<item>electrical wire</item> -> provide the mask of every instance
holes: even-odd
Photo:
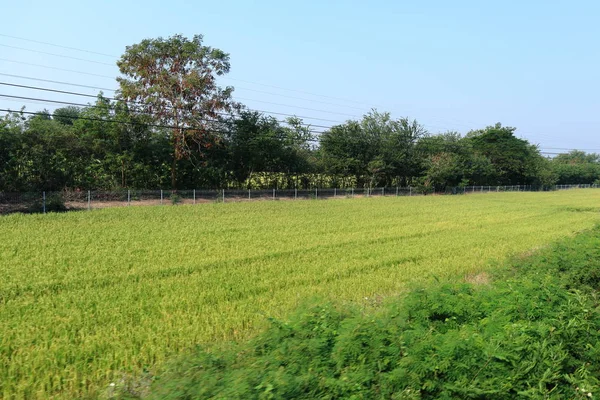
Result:
[[[98,96],[94,95],[76,92],[66,91],[55,89],[45,88],[33,86],[16,84],[5,82],[0,82],[0,85],[42,91],[71,95],[92,98],[98,98]],[[111,97],[107,97],[103,96],[105,99],[113,101],[123,101],[124,103],[140,105],[144,103],[122,100]],[[329,129],[332,127],[330,126],[318,125],[302,123],[300,124],[303,125]],[[278,120],[278,122],[283,123],[289,123],[284,120]],[[295,115],[285,114],[291,117],[296,117]],[[87,107],[89,105],[79,105],[83,107]],[[223,115],[228,115],[225,113],[217,113]],[[250,110],[254,111],[263,112],[257,110]],[[262,113],[270,113],[266,111]],[[297,118],[303,118],[302,116]],[[307,118],[312,118],[310,117],[304,117]]]

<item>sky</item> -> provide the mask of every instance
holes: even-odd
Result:
[[[231,72],[219,82],[235,87],[234,97],[252,109],[301,116],[318,131],[349,119],[356,119],[372,109],[417,120],[432,133],[455,131],[463,133],[497,123],[517,128],[517,136],[527,139],[549,153],[571,148],[599,152],[600,110],[600,1],[440,1],[337,0],[271,1],[187,1],[177,0],[85,1],[63,0],[59,2],[37,1],[6,2],[2,7],[3,20],[0,26],[0,82],[97,95],[98,90],[21,78],[43,79],[115,90],[118,71],[115,62],[127,46],[148,38],[202,34],[205,44],[230,53]],[[87,104],[91,98],[0,85],[0,94]],[[0,97],[0,109],[51,110],[61,105]],[[115,94],[105,89],[107,97]]]

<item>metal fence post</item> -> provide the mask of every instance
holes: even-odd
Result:
[[[47,192],[43,191],[43,214],[46,214],[46,193]]]
[[[91,192],[92,191],[88,190],[87,197],[87,204],[88,202],[87,207],[89,211],[91,208]]]
[[[193,203],[195,206],[196,202],[196,191],[197,190],[193,189]]]
[[[163,202],[163,191],[161,188],[160,193],[160,203],[162,206]]]
[[[130,190],[128,188],[128,196],[127,200],[128,206],[130,206],[131,198],[130,194]]]

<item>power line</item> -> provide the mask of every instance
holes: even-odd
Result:
[[[36,78],[26,76],[10,74],[0,73],[0,76],[3,76],[15,78],[35,81],[58,84],[61,85],[77,87],[93,89],[105,91],[116,92],[116,89],[78,84],[68,82]],[[249,109],[249,110],[263,113],[279,115],[283,116],[296,117],[305,119],[309,119],[335,123],[340,124],[344,122],[333,120],[320,118],[307,116],[302,116],[293,114],[281,113],[269,111],[254,109]]]
[[[162,125],[146,123],[138,122],[134,122],[114,120],[110,120],[99,118],[79,116],[71,118],[74,120],[85,120],[101,122],[110,123],[114,123],[128,125],[141,125],[151,127],[163,128],[172,129],[176,129],[195,130],[195,128],[184,127],[184,128],[174,126],[170,125]],[[38,116],[44,116],[48,114],[42,112],[38,112],[16,111],[8,109],[0,109],[0,112],[23,114]],[[229,132],[212,129],[206,129],[209,131],[215,133],[219,133],[223,134]],[[319,139],[306,139],[307,142],[317,142]],[[317,133],[324,133],[322,132],[314,132]]]
[[[600,149],[582,149],[564,148],[545,147],[541,147],[544,149],[549,150],[558,150],[577,151],[585,151],[583,152],[592,151],[600,151]]]
[[[109,76],[105,75],[86,72],[55,67],[44,65],[19,61],[12,60],[3,58],[0,58],[0,61],[10,62],[13,63],[31,66],[49,69],[67,72],[98,77],[114,80],[116,78],[113,76]]]
[[[103,108],[103,107],[96,105],[85,104],[72,102],[67,102],[63,101],[46,99],[26,97],[22,96],[16,96],[12,95],[0,94],[0,97],[16,99],[25,100],[35,101],[37,102],[48,103],[66,105],[82,107],[95,108]],[[223,121],[214,120],[203,118],[195,118],[201,120],[208,122],[212,122],[223,123]],[[148,116],[152,116],[152,114],[146,113],[139,113],[139,114]],[[172,128],[179,128],[174,126],[169,126]]]
[[[236,89],[240,90],[244,90],[281,97],[311,102],[348,108],[359,110],[364,110],[364,108],[355,107],[336,103],[321,101],[293,96],[284,95],[276,93],[238,86]],[[0,44],[1,47],[11,48],[30,52],[48,55],[58,57],[80,61],[110,66],[112,67],[117,66],[114,64],[86,59],[42,51],[4,44]]]
[[[71,50],[92,54],[104,56],[106,57],[117,58],[116,56],[98,52],[78,48],[74,47],[64,46],[42,41],[34,40],[20,37],[4,34],[0,34],[0,36],[29,42],[51,46],[59,48]]]
[[[75,57],[42,51],[24,48],[22,47],[8,45],[4,44],[0,44],[0,46],[19,50],[42,54],[47,55],[64,58],[74,60],[97,64],[111,66],[117,66],[114,64],[91,60]]]
[[[0,85],[42,91],[65,94],[78,96],[92,98],[96,98],[99,96],[95,95],[81,93],[40,87],[14,84],[5,82],[0,82]],[[121,101],[125,103],[129,103],[139,105],[144,103],[129,101],[121,100],[116,98],[110,97],[104,97],[105,99],[113,101]],[[331,126],[317,125],[311,124],[301,123],[301,125],[309,125],[315,127],[329,129],[331,128]],[[287,121],[282,121],[278,120],[278,122],[283,123],[287,123]],[[88,107],[88,105],[79,105],[83,107]],[[260,111],[258,112],[268,113],[268,111]],[[222,115],[226,115],[228,114],[222,113],[218,113]],[[19,98],[19,96],[14,96],[15,98]],[[253,111],[259,111],[257,110],[250,110]],[[288,115],[289,116],[295,116],[293,115]]]
[[[42,82],[51,83],[69,86],[85,88],[107,91],[116,92],[116,89],[105,88],[96,86],[85,85],[53,80],[29,77],[20,75],[8,74],[4,73],[0,73],[0,76],[4,76],[9,77],[21,79],[37,81]]]
[[[114,79],[115,78],[105,75],[97,74],[54,67],[39,64],[29,63],[0,58],[0,60],[10,62],[38,67],[75,73],[106,78]],[[357,118],[355,115],[315,109],[284,104],[281,103],[269,102],[258,100],[245,98],[241,98],[237,97],[237,98],[242,100],[253,101],[276,105],[294,108],[298,108],[307,110],[316,111],[329,114],[333,114],[349,116]],[[328,120],[320,118],[304,117],[305,118],[339,123],[339,121]],[[114,89],[104,89],[107,90],[113,91],[117,91]],[[279,113],[282,115],[286,115],[287,114]],[[53,82],[58,83],[58,80]],[[30,77],[25,79],[31,79]],[[294,116],[289,114],[287,115]]]
[[[282,106],[301,109],[306,110],[320,112],[345,116],[349,116],[355,118],[360,118],[355,115],[344,113],[330,111],[326,111],[317,109],[296,106],[273,102],[258,100],[245,98],[241,97],[236,97],[241,100],[242,100],[259,102],[267,104]]]
[[[101,106],[70,102],[46,99],[10,95],[0,94],[0,97],[12,99],[31,101],[42,103],[59,104],[63,105],[83,107],[94,108],[102,108]],[[217,120],[204,118],[200,117],[195,117],[194,119],[201,121],[216,123],[226,123],[225,121],[221,121]],[[180,128],[175,126],[168,126],[154,125],[146,124],[150,126],[173,128]],[[324,132],[322,131],[309,130],[309,132],[315,134],[321,134]],[[142,115],[148,116],[152,116],[152,114],[146,113],[139,113]],[[323,127],[328,129],[331,127]],[[282,122],[281,120],[276,122]],[[187,129],[193,129],[192,127]]]
[[[345,105],[329,102],[319,101],[312,99],[308,99],[300,97],[293,96],[289,96],[276,93],[254,89],[244,87],[236,86],[235,89],[238,90],[245,90],[265,94],[286,98],[299,100],[313,102],[311,103],[316,103],[330,105],[359,110],[364,110],[364,108]]]
[[[319,97],[327,98],[360,104],[369,105],[366,103],[354,100],[331,96],[293,89],[286,88],[257,82],[255,82],[227,77],[223,77],[226,79],[243,82],[266,87],[270,87],[282,90],[306,94]],[[71,50],[77,51],[109,57],[116,59],[120,59],[118,56],[82,49],[74,47],[59,45],[47,42],[40,41],[4,34],[0,34],[0,36],[24,41],[41,44]],[[372,105],[368,106],[372,108]]]

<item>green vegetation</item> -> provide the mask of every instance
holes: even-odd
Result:
[[[6,398],[62,398],[97,397],[113,382],[148,371],[154,372],[171,357],[198,344],[216,346],[227,341],[248,339],[268,326],[268,318],[282,318],[315,295],[340,302],[398,294],[414,283],[425,284],[479,273],[493,262],[549,243],[598,223],[599,190],[575,190],[544,193],[509,193],[463,196],[442,196],[411,198],[374,198],[349,200],[207,204],[201,206],[147,207],[40,215],[11,215],[0,219],[0,262],[3,274],[0,290],[0,395]]]
[[[177,361],[154,383],[153,399],[332,399],[336,398],[377,399],[571,399],[596,397],[600,388],[600,300],[597,293],[600,288],[600,227],[564,241],[533,256],[509,264],[512,268],[495,272],[491,282],[432,285],[384,302],[383,306],[365,312],[365,306],[324,304],[301,311],[287,321],[275,320],[267,331],[248,343],[234,345],[222,352],[210,353],[199,350]]]
[[[120,89],[113,99],[100,94],[94,103],[80,108],[72,106],[38,112],[10,112],[0,119],[0,191],[30,191],[139,189],[280,188],[418,186],[421,193],[442,192],[451,187],[470,185],[533,185],[545,187],[557,184],[590,184],[600,180],[600,157],[596,154],[569,153],[550,160],[542,155],[536,145],[517,137],[513,128],[497,124],[468,132],[464,136],[456,132],[429,133],[420,123],[407,117],[395,119],[388,113],[372,111],[358,119],[313,126],[294,116],[284,119],[248,109],[232,100],[233,87],[220,88],[216,81],[230,70],[230,56],[223,51],[204,45],[202,35],[195,35],[190,39],[177,35],[167,38],[147,39],[127,47],[117,64],[122,75],[117,79]]]

